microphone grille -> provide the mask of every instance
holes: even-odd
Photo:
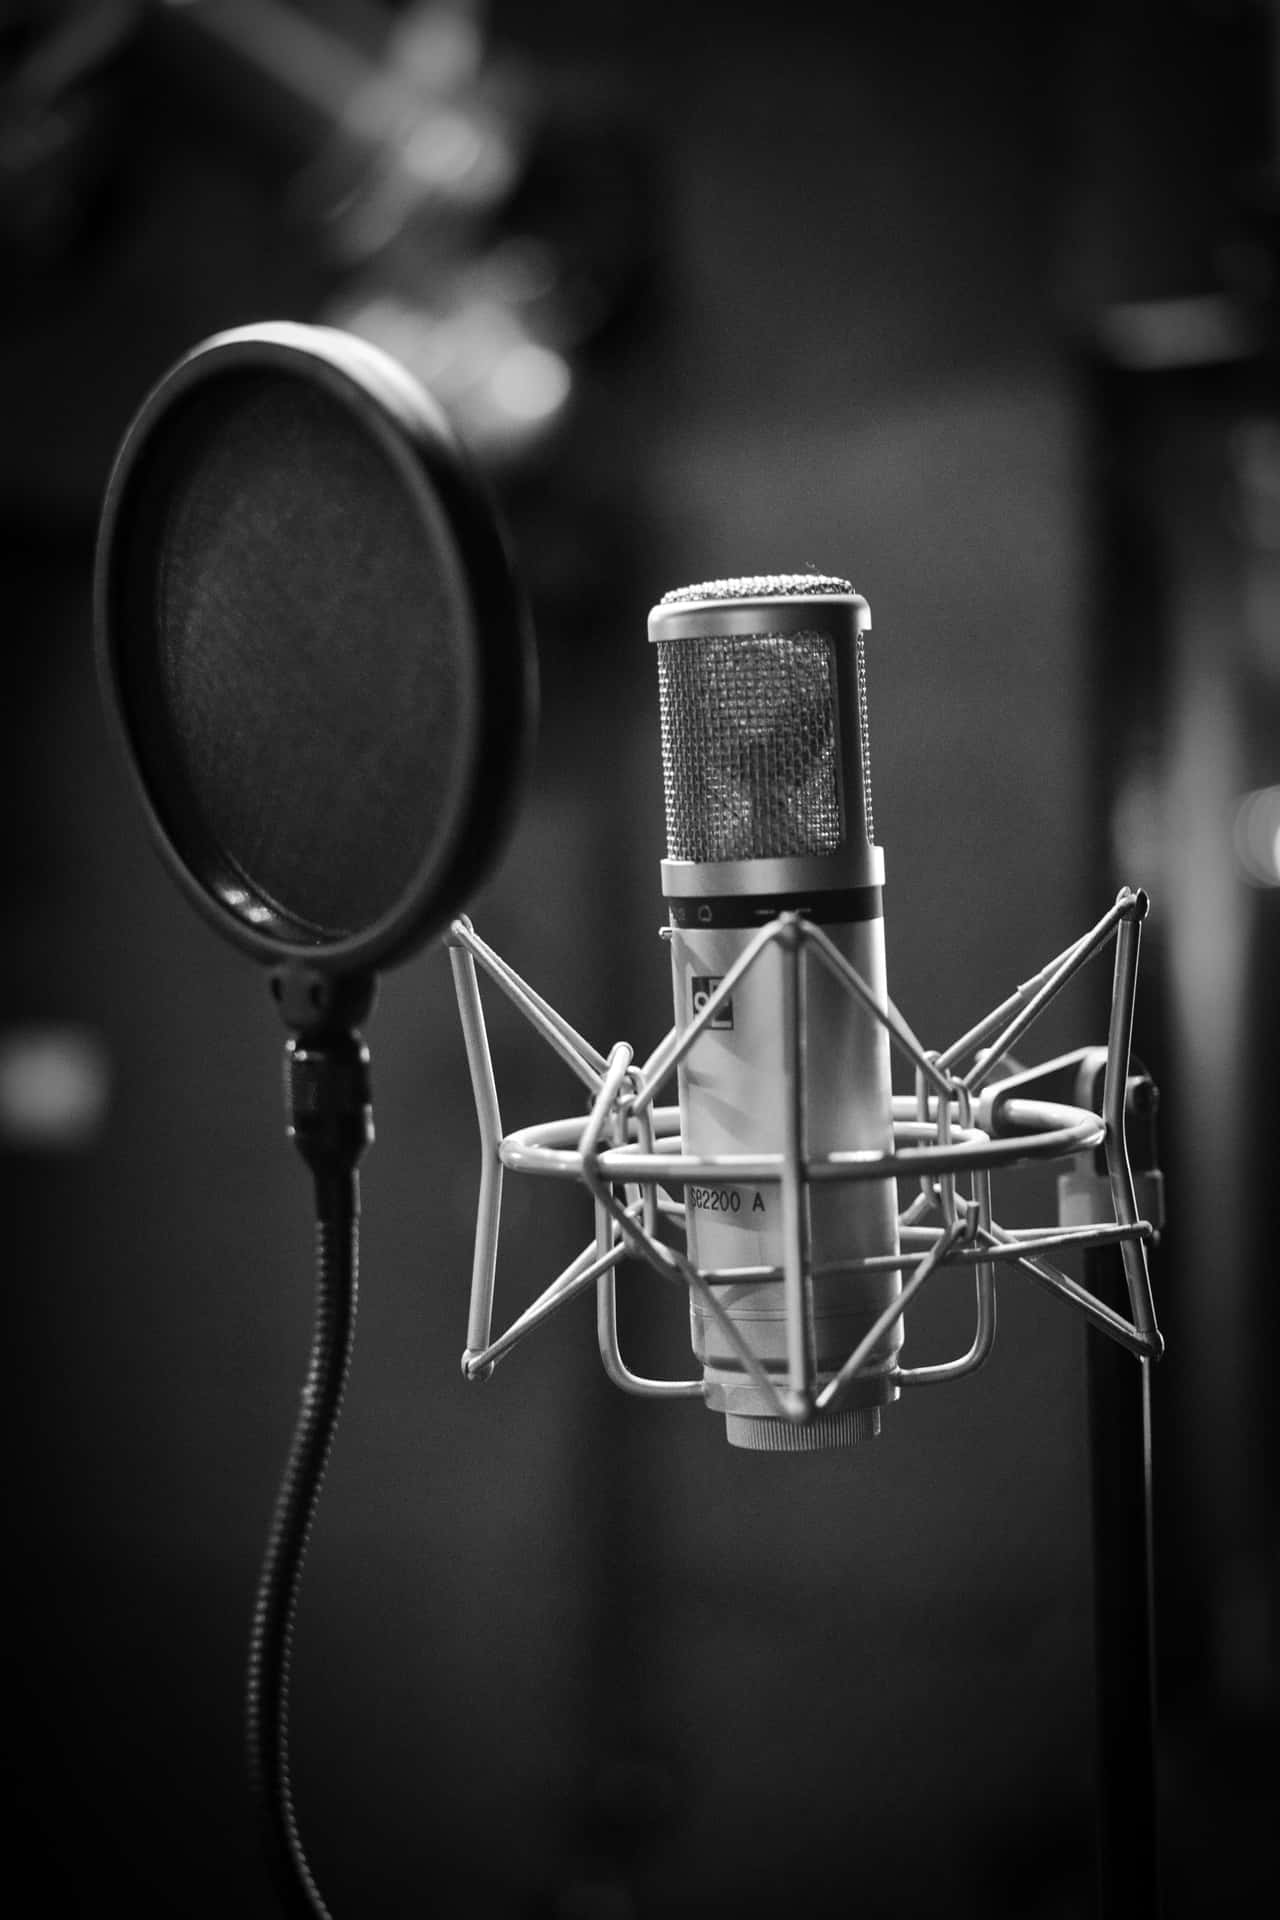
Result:
[[[848,621],[847,602],[860,600],[847,580],[823,573],[746,575],[681,587],[664,594],[650,622],[657,653],[669,859],[702,862],[830,854],[860,833],[873,842],[863,637]],[[852,648],[837,646],[840,634],[853,634]],[[838,619],[834,602],[846,602]]]
[[[660,605],[706,601],[732,601],[765,598],[799,598],[814,594],[847,596],[855,592],[849,581],[838,577],[815,573],[782,573],[731,577],[694,584],[670,590],[661,597]]]
[[[843,834],[836,756],[835,703],[829,641],[818,631],[794,633],[707,637],[658,645],[658,662],[669,858],[699,861],[755,858],[830,852],[840,845]]]

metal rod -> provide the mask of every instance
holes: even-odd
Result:
[[[636,1074],[639,1089],[632,1105],[632,1111],[639,1113],[651,1104],[657,1092],[732,994],[748,970],[756,964],[765,950],[781,936],[782,922],[776,918],[761,929],[719,982],[698,1013],[685,1028],[671,1028]]]
[[[1076,967],[1087,958],[1086,949],[1093,950],[1100,930],[1109,930],[1115,919],[1114,905],[1102,922],[1064,950],[1029,980],[1018,985],[1009,997],[986,1015],[970,1030],[956,1039],[938,1055],[939,1063],[948,1070],[953,1069],[962,1058],[982,1047],[1048,983],[1059,973],[1063,983],[1070,978]]]
[[[993,1231],[1002,1237],[974,1246],[955,1246],[947,1253],[946,1266],[964,1268],[988,1265],[1030,1265],[1030,1256],[1046,1251],[1118,1244],[1130,1230],[1114,1226],[1005,1230],[992,1223]],[[902,1271],[915,1266],[923,1250],[927,1252],[946,1230],[941,1226],[906,1228],[901,1251],[837,1261],[812,1263],[813,1279]],[[778,1264],[707,1268],[703,1277],[717,1285],[781,1282],[784,1271]],[[1105,1325],[1123,1328],[1134,1351],[1142,1351],[1136,1331],[1119,1316],[1105,1312]],[[1049,1283],[1049,1274],[1036,1274],[1036,1278]],[[1145,1221],[1139,1230],[1152,1231]],[[1075,1294],[1070,1294],[1071,1304],[1078,1304]]]
[[[603,1205],[618,1224],[630,1252],[643,1259],[665,1277],[681,1283],[697,1295],[709,1311],[746,1372],[769,1402],[771,1413],[793,1421],[808,1417],[809,1409],[805,1402],[782,1397],[775,1383],[715,1295],[715,1291],[688,1258],[646,1234],[639,1222],[618,1204],[600,1170],[600,1157],[584,1159],[580,1176],[595,1199]],[[686,1383],[673,1383],[683,1392]]]
[[[670,1276],[676,1276],[700,1292],[729,1337],[745,1367],[777,1402],[777,1412],[787,1413],[765,1371],[690,1262],[648,1235],[629,1210],[619,1205],[608,1179],[601,1171],[601,1140],[611,1113],[615,1113],[621,1090],[630,1078],[634,1085],[631,1048],[621,1041],[611,1051],[606,1072],[586,1124],[581,1133],[578,1148],[581,1177],[596,1202],[599,1213],[610,1217],[616,1224],[628,1249]],[[668,1389],[674,1397],[686,1397],[703,1390],[700,1382],[671,1382]],[[665,1383],[651,1382],[639,1391],[661,1389]],[[617,1365],[623,1364],[618,1353]]]
[[[882,1024],[919,1073],[923,1074],[941,1097],[947,1098],[953,1090],[953,1082],[919,1041],[891,999],[881,1002],[851,963],[819,925],[805,921],[803,925],[804,937],[813,947],[832,975]]]
[[[902,1315],[911,1300],[944,1259],[952,1246],[965,1230],[962,1221],[945,1230],[934,1247],[926,1254],[894,1300],[882,1312],[836,1374],[819,1393],[814,1404],[818,1411],[836,1411],[843,1402],[859,1369],[875,1346]]]
[[[807,1144],[805,1133],[806,1042],[805,1023],[805,976],[798,916],[787,915],[788,934],[782,941],[782,1015],[785,1069],[784,1112],[784,1151],[780,1185],[784,1301],[789,1387],[795,1395],[809,1395],[816,1367],[813,1323],[807,1276],[811,1262],[808,1197],[804,1172]]]
[[[1077,1309],[1092,1326],[1135,1355],[1151,1357],[1153,1351],[1148,1341],[1123,1315],[1095,1297],[1091,1290],[1079,1284],[1052,1263],[1032,1256],[1020,1244],[1016,1264],[1041,1286]],[[990,1231],[997,1242],[1008,1239],[1002,1230],[994,1224]]]
[[[1117,1222],[1131,1226],[1139,1216],[1127,1142],[1126,1107],[1141,927],[1148,906],[1145,893],[1137,894],[1133,913],[1121,924],[1117,944],[1103,1096],[1103,1114],[1107,1128],[1105,1151],[1111,1193]],[[1155,1357],[1163,1350],[1163,1340],[1157,1327],[1145,1246],[1135,1239],[1122,1243],[1122,1260],[1128,1300],[1134,1323]]]
[[[1096,1797],[1098,1889],[1101,1920],[1159,1920],[1161,1909],[1158,1829],[1150,1360],[1142,1359],[1137,1369],[1114,1343],[1090,1329],[1085,1332],[1090,1464],[1096,1695]],[[1128,1293],[1120,1251],[1106,1248],[1085,1256],[1091,1291],[1117,1302]]]
[[[994,1346],[997,1324],[997,1309],[993,1262],[988,1249],[987,1256],[977,1262],[975,1278],[976,1320],[974,1339],[968,1351],[955,1360],[912,1368],[897,1367],[895,1377],[902,1386],[920,1386],[936,1384],[965,1376],[984,1364]],[[979,1229],[989,1231],[992,1224],[989,1174],[975,1179]]]
[[[471,1379],[486,1377],[496,1362],[567,1303],[596,1284],[601,1274],[618,1263],[625,1256],[626,1248],[620,1243],[604,1254],[598,1254],[593,1242],[580,1253],[498,1337],[488,1344],[464,1355],[463,1372]]]
[[[600,1273],[597,1285],[597,1340],[605,1375],[624,1391],[643,1398],[702,1398],[705,1391],[703,1379],[665,1380],[638,1375],[627,1366],[621,1351],[618,1331],[615,1260],[610,1258],[607,1268]],[[597,1202],[597,1249],[603,1260],[610,1250],[614,1228],[607,1207]],[[643,1201],[636,1209],[643,1212]],[[619,1246],[620,1255],[627,1250]]]
[[[449,942],[451,946],[460,946],[477,959],[489,975],[554,1050],[594,1093],[606,1068],[605,1058],[581,1036],[563,1016],[540,995],[504,960],[477,935],[466,916],[461,916],[450,925]]]
[[[1034,991],[1019,1012],[992,1042],[991,1051],[975,1064],[963,1078],[970,1093],[976,1093],[988,1077],[997,1070],[1001,1057],[1039,1016],[1067,982],[1106,942],[1116,928],[1127,921],[1140,897],[1125,888],[1109,911],[1085,937]]]
[[[500,1155],[502,1128],[496,1084],[472,953],[458,946],[450,949],[450,959],[476,1109],[481,1149],[481,1167],[464,1369],[468,1358],[486,1347],[490,1339],[501,1212],[503,1165]]]
[[[805,1176],[810,1181],[871,1179],[1014,1166],[1027,1161],[1059,1159],[1103,1144],[1105,1123],[1092,1112],[1041,1102],[1009,1101],[1005,1112],[1037,1122],[1036,1132],[993,1139],[976,1129],[966,1137],[953,1128],[953,1146],[909,1146],[892,1151],[849,1149],[810,1157]],[[603,1149],[597,1160],[601,1170],[611,1180],[677,1186],[698,1182],[727,1184],[777,1181],[782,1169],[783,1155],[696,1155],[683,1153],[677,1138],[649,1153],[636,1146]],[[580,1120],[576,1116],[517,1129],[504,1137],[501,1150],[504,1164],[511,1170],[570,1179],[581,1178]]]

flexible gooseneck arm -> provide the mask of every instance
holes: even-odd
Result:
[[[344,1397],[354,1343],[358,1273],[359,1159],[372,1137],[368,1051],[355,1028],[373,1003],[372,976],[330,978],[311,969],[290,967],[272,975],[272,991],[293,1033],[284,1050],[287,1130],[313,1174],[316,1208],[316,1289],[311,1353],[300,1409],[274,1512],[257,1588],[249,1651],[246,1711],[249,1771],[267,1859],[283,1911],[297,1920],[330,1920],[308,1863],[295,1818],[289,1774],[288,1707],[293,1637],[302,1566]]]

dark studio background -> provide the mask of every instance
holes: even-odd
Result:
[[[0,540],[4,551],[8,901],[0,1097],[5,1132],[9,1876],[40,1913],[271,1914],[242,1775],[240,1694],[253,1585],[305,1365],[312,1279],[308,1185],[281,1132],[278,1025],[258,973],[189,914],[156,861],[100,718],[87,603],[96,514],[112,453],[143,393],[182,351],[219,327],[272,316],[395,325],[426,354],[501,497],[539,630],[544,715],[532,781],[509,850],[470,910],[480,931],[594,1040],[651,1045],[671,1020],[658,879],[663,807],[647,608],[667,587],[716,574],[811,567],[848,574],[870,600],[872,757],[894,996],[925,1043],[941,1046],[1104,911],[1122,879],[1151,889],[1137,1045],[1160,1087],[1170,1229],[1155,1268],[1168,1352],[1156,1375],[1156,1548],[1166,1913],[1235,1906],[1270,1868],[1279,1709],[1271,1265],[1279,890],[1247,882],[1231,836],[1238,799],[1280,780],[1280,436],[1274,379],[1277,31],[1263,4],[966,5],[495,5],[481,13],[315,1],[305,15],[378,55],[388,25],[420,28],[424,118],[479,104],[508,164],[481,202],[449,202],[390,243],[360,224],[362,165],[294,96],[204,37],[203,8],[5,6],[0,97]],[[1006,1278],[996,1354],[977,1378],[899,1404],[873,1447],[805,1460],[738,1455],[701,1408],[629,1401],[604,1383],[584,1302],[477,1388],[460,1380],[477,1164],[473,1111],[444,954],[435,948],[386,978],[370,1028],[378,1140],[365,1165],[361,1314],[354,1373],[303,1585],[291,1720],[296,1796],[307,1852],[336,1919],[429,1913],[615,1920],[691,1912],[1082,1916],[1092,1913],[1092,1639],[1082,1331],[1062,1306]],[[586,1201],[510,1180],[498,1299],[503,1322],[587,1237]],[[557,355],[573,383],[564,409],[504,416],[469,356],[496,315]],[[506,1125],[575,1110],[569,1079],[495,1006],[495,1049]],[[622,1303],[638,1358],[682,1372],[682,1308],[636,1275]],[[967,1345],[967,1291],[941,1280],[907,1328],[917,1362]],[[1042,1023],[1042,1054],[1104,1037],[1101,971]],[[996,1198],[1004,1218],[1049,1217],[1052,1185],[1040,1175]]]

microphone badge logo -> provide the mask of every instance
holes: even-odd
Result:
[[[706,1006],[723,979],[723,975],[695,975],[690,976],[691,1000],[691,1017],[696,1018]],[[732,1030],[734,1025],[732,996],[728,996],[717,1008],[706,1025],[710,1028]]]

